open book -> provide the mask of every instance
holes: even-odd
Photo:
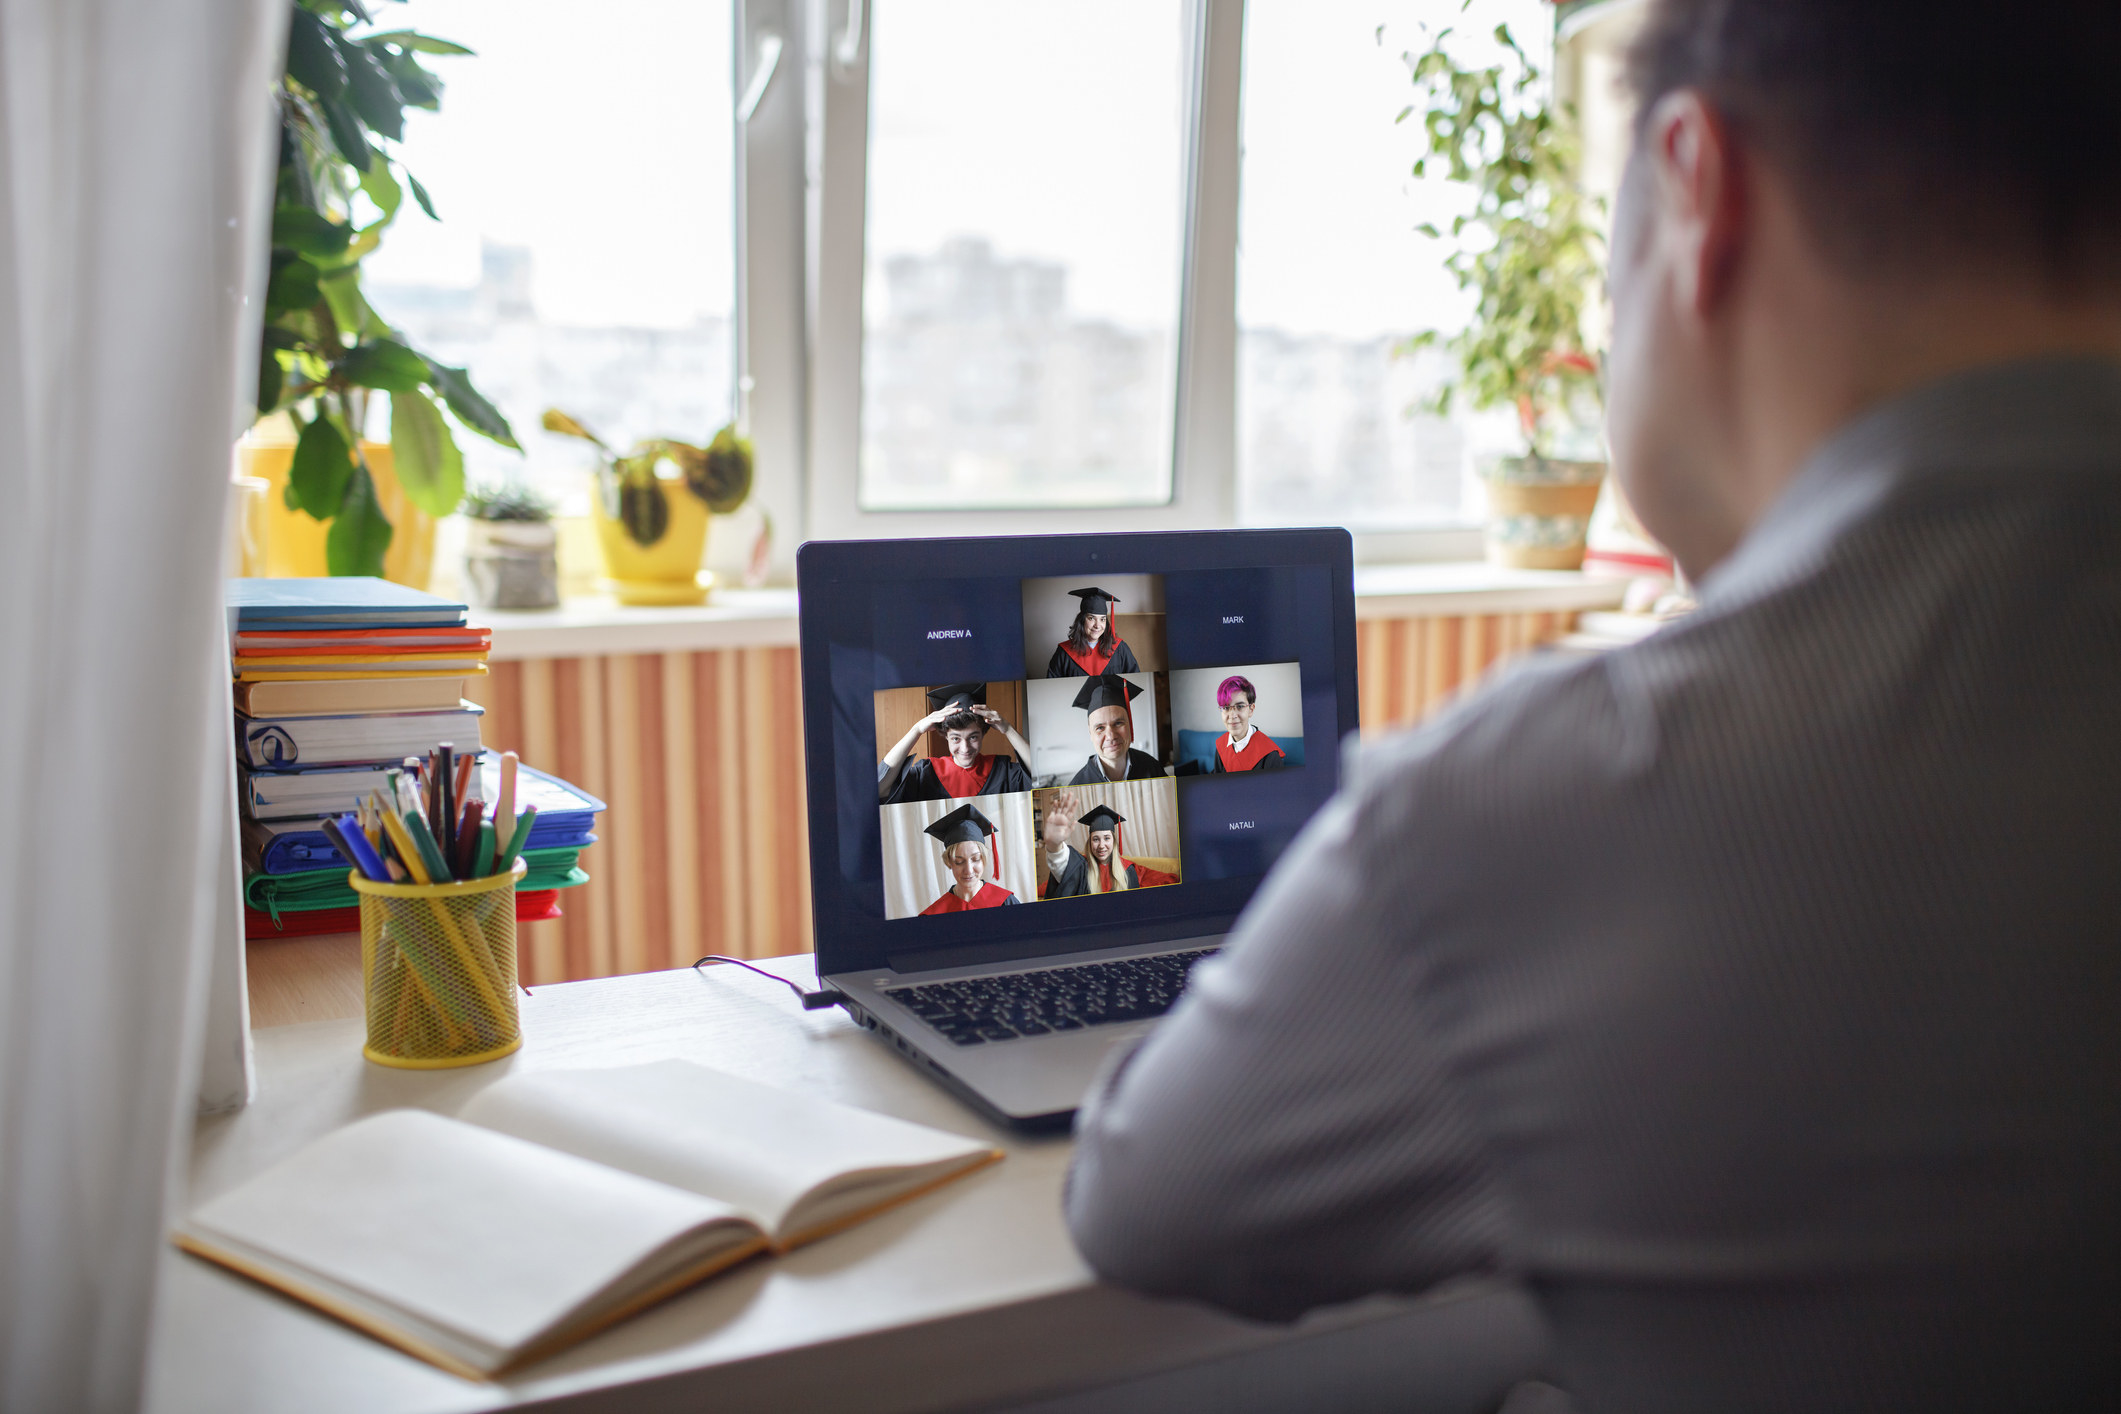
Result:
[[[788,1250],[864,1219],[1003,1157],[983,1143],[833,1103],[764,1087],[681,1060],[614,1069],[529,1072],[487,1086],[452,1119],[415,1109],[378,1113],[332,1133],[194,1211],[174,1235],[179,1247],[260,1280],[456,1374],[483,1379],[557,1350],[756,1253]]]

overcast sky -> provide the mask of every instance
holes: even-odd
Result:
[[[471,285],[482,237],[533,248],[538,311],[552,322],[676,326],[731,307],[730,27],[727,0],[415,0],[379,7],[379,25],[417,27],[478,49],[478,58],[432,60],[449,84],[440,116],[414,112],[402,156],[434,195],[442,225],[408,210],[370,266],[372,280]],[[953,234],[983,235],[1005,254],[1066,263],[1074,309],[1136,326],[1170,325],[1177,302],[1183,161],[1181,0],[875,0],[871,256],[928,251]],[[1419,131],[1392,121],[1412,96],[1402,54],[1427,43],[1418,25],[1457,22],[1460,0],[1249,0],[1240,302],[1245,324],[1360,337],[1456,323],[1466,306],[1414,225],[1448,215],[1463,198],[1441,184],[1411,179]],[[1474,12],[1484,31],[1500,14],[1526,36],[1545,36],[1552,11],[1538,0],[1481,0]]]

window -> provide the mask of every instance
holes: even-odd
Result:
[[[870,37],[859,498],[864,511],[1160,505],[1170,501],[1191,61],[1185,0],[876,0]]]
[[[525,475],[570,515],[588,512],[590,453],[584,444],[543,433],[538,420],[546,406],[564,407],[616,447],[653,434],[703,442],[731,416],[733,340],[732,14],[729,0],[621,0],[590,8],[548,0],[413,0],[390,11],[385,22],[461,42],[478,57],[432,63],[447,83],[440,114],[411,113],[401,156],[434,197],[439,224],[407,205],[367,269],[370,301],[419,348],[448,363],[464,366],[508,417],[526,451],[523,459],[478,437],[461,438],[470,479]]]
[[[1394,121],[1414,98],[1403,54],[1425,48],[1434,29],[1462,22],[1458,0],[1429,0],[1384,10],[1366,0],[1247,0],[1242,187],[1239,221],[1238,514],[1246,523],[1339,523],[1361,530],[1462,523],[1479,513],[1476,459],[1493,451],[1514,451],[1514,421],[1506,411],[1437,417],[1417,410],[1450,369],[1441,350],[1405,356],[1394,350],[1411,333],[1462,328],[1472,304],[1441,265],[1444,248],[1415,231],[1422,221],[1444,227],[1465,204],[1463,194],[1440,180],[1410,175],[1425,142],[1418,115]],[[1515,0],[1507,20],[1544,68],[1554,21],[1541,0]]]

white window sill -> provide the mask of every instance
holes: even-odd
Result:
[[[604,597],[572,599],[556,609],[527,611],[473,610],[473,620],[492,626],[494,661],[788,646],[797,644],[797,598],[793,588],[718,589],[707,605],[692,607],[626,607]],[[1402,565],[1358,565],[1355,571],[1358,619],[1371,619],[1524,613],[1561,613],[1614,608],[1620,605],[1627,581],[1572,572],[1516,570],[1473,561]]]

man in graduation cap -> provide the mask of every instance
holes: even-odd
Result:
[[[917,721],[886,755],[878,767],[878,793],[881,804],[991,796],[1032,790],[1034,781],[1025,763],[1032,755],[1027,741],[986,702],[986,683],[970,682],[948,685],[925,693],[932,711]],[[923,733],[938,729],[943,733],[947,755],[907,760]],[[1016,754],[1016,759],[984,755],[980,748],[988,728],[1000,729]]]
[[[1050,658],[1045,675],[1049,678],[1085,676],[1094,677],[1107,673],[1132,673],[1142,671],[1130,647],[1118,637],[1113,609],[1118,602],[1110,593],[1094,586],[1067,591],[1081,602],[1066,639],[1059,643]]]
[[[1122,857],[1119,830],[1126,818],[1102,803],[1077,816],[1079,801],[1073,792],[1063,791],[1046,806],[1042,831],[1048,876],[1040,891],[1041,900],[1117,892],[1179,883],[1177,875],[1153,869]],[[1079,819],[1088,833],[1086,842],[1088,857],[1067,843],[1067,833]]]
[[[922,911],[921,916],[1020,904],[1014,893],[984,879],[987,861],[986,842],[995,832],[995,826],[972,805],[961,806],[925,828],[925,832],[940,842],[943,865],[954,881],[941,897]]]
[[[1163,768],[1153,756],[1132,748],[1133,728],[1130,703],[1143,689],[1114,673],[1090,677],[1074,699],[1074,707],[1086,711],[1095,752],[1068,784],[1090,784],[1162,776]]]

